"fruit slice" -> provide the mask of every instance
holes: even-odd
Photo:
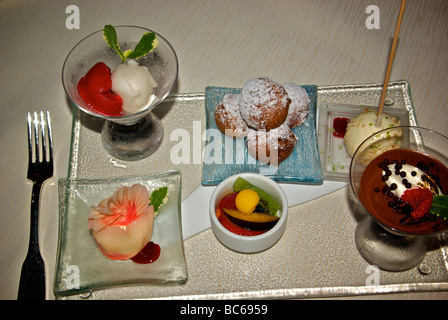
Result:
[[[96,112],[103,115],[112,116],[118,116],[122,115],[122,105],[123,103],[121,97],[111,91],[112,87],[111,72],[110,68],[104,62],[98,62],[87,72],[85,76],[80,79],[78,83],[78,91],[83,100]]]
[[[260,199],[256,191],[250,189],[247,189],[240,191],[237,195],[235,199],[235,204],[237,209],[243,213],[248,214],[252,213],[254,211],[260,200]]]
[[[265,230],[250,230],[240,226],[231,221],[227,215],[219,208],[216,210],[216,214],[219,221],[225,228],[235,234],[245,236],[254,236],[262,234],[267,231]]]
[[[275,216],[277,213],[280,207],[277,201],[267,193],[263,190],[253,185],[249,182],[246,180],[240,177],[238,177],[235,182],[233,186],[234,190],[237,191],[241,191],[246,189],[250,189],[256,191],[259,196],[260,199],[266,201],[268,209],[266,213],[270,215]]]
[[[219,204],[219,208],[227,208],[236,210],[235,200],[238,194],[238,192],[234,192],[227,195],[223,198],[221,200]]]
[[[275,221],[276,221],[280,218],[277,216],[275,216],[253,212],[249,214],[243,213],[242,212],[238,210],[234,210],[226,208],[222,208],[223,211],[229,215],[237,219],[249,222],[258,223],[269,223]]]

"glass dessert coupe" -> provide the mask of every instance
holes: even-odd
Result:
[[[139,112],[122,116],[110,116],[102,115],[92,110],[81,97],[77,88],[80,78],[84,77],[91,67],[99,62],[103,62],[113,71],[121,62],[119,55],[109,47],[103,37],[103,31],[99,30],[82,39],[69,53],[64,63],[62,71],[62,78],[63,86],[70,101],[82,111],[92,116],[105,120],[101,133],[102,144],[108,153],[121,160],[139,160],[147,157],[158,149],[163,139],[163,127],[161,122],[155,114],[151,112],[158,104],[162,102],[171,91],[177,79],[178,71],[178,62],[176,52],[167,40],[155,32],[159,43],[156,48],[145,56],[136,60],[141,67],[145,65],[157,84],[153,91],[155,97],[148,106]],[[123,52],[128,49],[133,50],[145,32],[154,32],[141,27],[131,26],[117,26],[116,28],[118,42]]]
[[[365,260],[385,271],[403,271],[411,269],[421,263],[427,252],[427,237],[444,233],[448,231],[448,221],[432,213],[427,213],[423,216],[415,218],[411,216],[409,209],[391,190],[398,190],[396,185],[400,185],[403,191],[410,187],[410,183],[406,186],[406,180],[403,185],[401,180],[416,176],[415,172],[401,173],[400,169],[393,173],[389,172],[390,177],[382,178],[385,168],[395,168],[396,162],[400,163],[397,168],[401,168],[405,163],[425,170],[445,195],[448,194],[448,138],[434,131],[419,127],[405,126],[394,128],[395,133],[401,132],[401,138],[390,137],[391,129],[386,129],[367,138],[358,148],[352,159],[350,169],[350,180],[351,188],[357,200],[360,210],[369,212],[358,224],[355,233],[355,241],[358,250]],[[380,142],[387,143],[400,142],[393,149],[380,147],[377,153],[366,160],[366,154],[378,148]],[[397,182],[395,186],[388,188],[387,183],[388,179],[390,184]]]

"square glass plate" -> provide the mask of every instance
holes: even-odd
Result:
[[[325,180],[342,181],[348,182],[351,158],[345,149],[344,138],[335,137],[333,134],[333,121],[337,118],[344,118],[351,119],[360,114],[366,108],[378,111],[378,107],[362,105],[334,104],[329,103],[327,104],[320,104],[318,108],[318,142],[323,173]],[[410,115],[408,110],[404,108],[392,108],[384,107],[382,111],[397,118],[404,127],[410,125]]]
[[[244,172],[261,173],[278,182],[290,183],[323,184],[323,174],[320,162],[317,139],[316,116],[317,86],[311,85],[305,85],[301,86],[306,90],[310,100],[309,113],[303,125],[294,128],[293,131],[298,139],[293,153],[277,167],[262,164],[253,158],[247,151],[246,138],[236,139],[223,135],[217,127],[214,116],[216,106],[226,94],[235,94],[240,93],[241,89],[218,87],[206,87],[205,94],[205,103],[207,136],[202,173],[202,185],[216,185],[229,176]],[[234,152],[234,150],[242,150],[242,152]],[[232,150],[226,154],[226,149]]]
[[[179,283],[185,283],[187,279],[187,272],[184,251],[181,222],[181,176],[178,170],[143,176],[135,176],[107,179],[59,179],[59,233],[58,250],[54,286],[55,297],[84,293],[113,286],[141,284]],[[160,246],[161,250],[159,258],[155,262],[147,264],[138,264],[130,260],[122,261],[108,259],[99,250],[87,226],[90,206],[98,204],[101,200],[111,196],[121,186],[130,186],[137,183],[145,185],[150,193],[157,188],[167,186],[168,190],[168,200],[161,208],[154,221],[152,241]]]

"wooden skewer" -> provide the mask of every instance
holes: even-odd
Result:
[[[382,116],[385,98],[387,93],[387,89],[394,57],[398,39],[399,32],[400,30],[406,4],[406,0],[402,0],[399,14],[398,18],[394,37],[387,67],[383,88],[377,117],[376,124],[377,127],[381,126]]]

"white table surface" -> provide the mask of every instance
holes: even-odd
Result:
[[[382,83],[400,4],[399,0],[156,0],[117,1],[113,0],[1,0],[0,5],[0,105],[4,112],[0,119],[0,204],[2,220],[0,227],[0,299],[16,299],[21,267],[28,247],[31,183],[26,178],[27,165],[26,116],[27,111],[47,109],[51,112],[55,145],[55,177],[44,186],[41,202],[41,215],[47,215],[40,225],[40,242],[47,269],[47,299],[54,299],[52,291],[57,242],[57,179],[67,177],[70,148],[72,113],[61,84],[61,68],[68,51],[82,38],[107,24],[121,25],[126,24],[143,26],[157,31],[169,40],[178,54],[180,70],[174,93],[203,92],[207,85],[241,87],[250,77],[267,76],[279,82],[324,85]],[[448,71],[448,2],[444,0],[408,0],[390,80],[406,80],[410,83],[418,124],[448,135],[448,83],[445,78]],[[448,292],[427,292],[355,297],[400,299],[405,298],[448,299]],[[326,203],[339,199],[342,210],[350,210],[343,199],[347,190],[343,189],[313,201],[313,210],[329,210]],[[367,29],[365,22],[369,15],[365,9],[370,5],[376,5],[380,10],[380,29]],[[66,27],[68,5],[77,5],[80,11],[80,28],[71,30]],[[307,203],[289,209],[294,215],[311,208]],[[189,244],[194,238],[186,240],[186,257],[195,251]]]

